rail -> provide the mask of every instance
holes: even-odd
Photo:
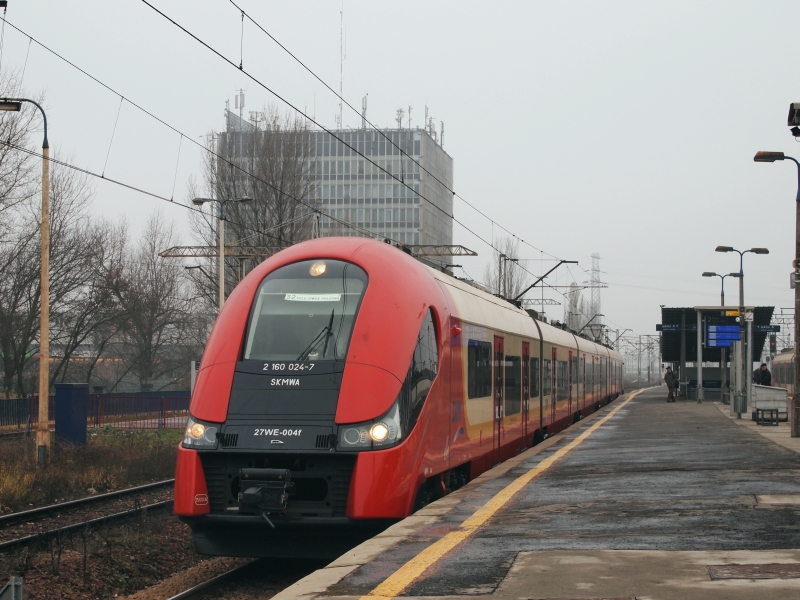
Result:
[[[28,510],[8,514],[0,516],[0,526],[6,526],[21,521],[26,521],[32,519],[38,519],[51,514],[60,512],[60,511],[125,496],[161,488],[174,484],[174,479],[162,481],[124,489],[56,504],[49,505]]]
[[[27,545],[34,542],[85,528],[114,521],[122,521],[141,514],[149,510],[156,509],[165,508],[172,505],[173,499],[163,501],[92,519],[68,525],[10,540],[0,543],[0,551],[4,551],[15,547]]]
[[[206,581],[196,585],[169,598],[166,600],[189,600],[196,597],[199,593],[213,586],[224,582],[232,578],[243,570],[256,562],[255,560],[213,577]]]

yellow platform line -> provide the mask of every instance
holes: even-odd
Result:
[[[557,461],[583,442],[637,395],[645,390],[639,390],[629,396],[626,400],[567,445],[541,461],[537,465],[505,487],[462,523],[458,529],[449,533],[425,549],[401,567],[366,595],[360,600],[390,599],[398,595],[429,568],[459,544],[475,533],[483,524],[508,503],[511,498],[535,478],[546,471]]]

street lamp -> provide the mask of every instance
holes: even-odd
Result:
[[[42,113],[44,127],[44,133],[42,147],[42,196],[40,280],[41,296],[40,325],[39,396],[39,409],[36,442],[36,452],[37,464],[41,465],[46,462],[50,446],[49,413],[49,291],[50,220],[49,201],[49,146],[47,134],[47,121],[45,112],[41,105],[32,100],[23,98],[1,98],[0,103],[0,111],[11,112],[19,112],[23,102],[31,103]]]
[[[210,202],[216,202],[219,206],[218,232],[219,242],[219,262],[218,266],[219,274],[219,311],[221,312],[225,299],[224,243],[224,235],[225,207],[228,202],[234,202],[249,203],[253,199],[249,197],[243,197],[241,198],[224,199],[198,198],[193,198],[192,203],[197,206],[201,206],[205,203]]]
[[[736,278],[741,278],[740,273],[730,273],[725,275],[721,275],[714,272],[705,272],[701,274],[704,277],[712,277],[716,276],[721,278],[721,306],[725,306],[724,283],[724,278],[729,276]]]
[[[782,152],[770,152],[758,151],[754,158],[754,162],[774,162],[778,160],[791,160],[797,166],[798,174],[798,188],[796,196],[796,225],[795,258],[793,264],[795,281],[800,273],[800,162],[796,159],[786,155]],[[800,408],[800,386],[795,385],[792,400],[792,411],[789,418],[791,425],[791,437],[800,437],[800,423],[798,423],[797,413]],[[794,382],[800,382],[800,341],[800,319],[795,318],[795,369]],[[795,284],[795,315],[800,314],[800,288]],[[796,114],[796,103],[790,106],[789,125],[796,124],[795,112]],[[791,131],[794,135],[797,126]]]
[[[721,400],[723,400],[722,396],[725,392],[727,376],[727,355],[726,349],[724,346],[720,348],[720,357],[721,383],[720,388]],[[704,277],[720,277],[721,281],[721,306],[725,307],[724,283],[724,279],[728,276],[741,279],[740,273],[730,273],[725,275],[721,275],[714,272],[705,272],[701,274]]]
[[[745,253],[764,254],[769,254],[769,250],[766,248],[755,247],[748,250],[741,251],[729,246],[716,246],[715,252],[737,252],[740,256],[739,287],[740,338],[747,341],[747,352],[742,352],[742,359],[740,363],[743,369],[743,389],[739,390],[740,393],[745,392],[748,404],[750,404],[752,395],[752,376],[750,372],[752,365],[752,336],[745,336],[745,313],[743,281],[744,276],[743,271],[743,257]],[[752,326],[748,329],[752,332]],[[748,367],[748,359],[751,367]]]

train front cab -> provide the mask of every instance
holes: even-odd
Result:
[[[450,317],[440,290],[416,261],[386,244],[348,241],[345,250],[360,245],[369,249],[332,258],[299,260],[309,255],[300,246],[321,246],[313,241],[287,250],[279,264],[265,262],[238,286],[230,298],[209,341],[191,407],[192,415],[176,468],[175,512],[192,526],[196,550],[202,554],[237,556],[338,556],[357,539],[374,534],[389,521],[409,514],[414,490],[425,474],[445,471],[449,416],[447,376],[439,378],[438,339]],[[277,478],[287,484],[276,492],[285,499],[270,505],[267,489]],[[214,375],[215,366],[232,361],[230,380]],[[388,268],[397,261],[406,268],[393,272]],[[327,268],[312,280],[308,274],[323,267]],[[327,277],[335,289],[319,285]],[[263,328],[257,315],[281,318],[264,320]],[[236,316],[245,306],[246,319]],[[384,339],[394,340],[391,349]]]

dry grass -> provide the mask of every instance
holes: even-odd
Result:
[[[38,469],[34,457],[34,438],[0,441],[0,513],[19,510],[71,499],[173,477],[178,443],[184,433],[180,430],[146,431],[127,431],[110,428],[90,431],[86,447],[69,447],[55,444],[48,465]]]

